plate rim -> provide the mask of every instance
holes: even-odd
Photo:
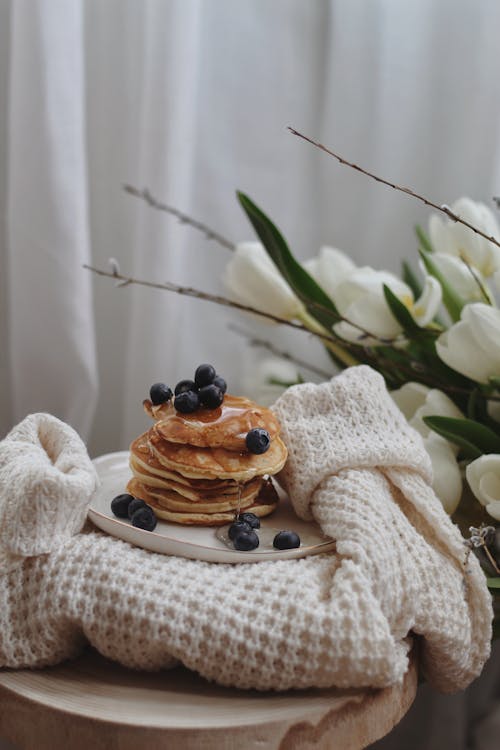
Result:
[[[116,524],[125,529],[130,529],[135,533],[139,532],[141,538],[157,538],[159,545],[164,540],[187,546],[194,550],[198,549],[213,553],[220,549],[221,553],[240,556],[241,552],[228,548],[219,548],[183,539],[160,534],[155,531],[148,531],[130,525],[117,517],[112,517],[93,507],[92,503],[99,490],[99,485],[93,494],[88,509],[87,515],[92,522],[92,515],[99,517],[107,523]],[[272,562],[272,556],[277,555],[276,560],[298,559],[309,556],[306,551],[315,550],[317,554],[322,554],[322,547],[328,547],[324,551],[330,551],[335,543],[334,539],[326,539],[320,543],[312,545],[301,545],[297,548],[293,548],[289,550],[276,550],[276,554],[271,550],[251,550],[251,560],[243,560],[219,561],[225,564],[256,562],[260,561],[265,562]],[[126,460],[128,467],[129,450],[123,450],[102,454],[91,459],[99,476],[98,466],[108,460]],[[171,552],[160,552],[157,553],[181,557]],[[134,543],[111,534],[109,535],[131,544]],[[147,551],[153,551],[148,548],[139,544],[135,545]],[[110,534],[107,530],[96,524],[103,532]],[[298,549],[306,554],[298,555]],[[223,524],[220,528],[224,526],[230,524]],[[297,516],[301,521],[305,521]],[[262,560],[264,556],[267,560]]]

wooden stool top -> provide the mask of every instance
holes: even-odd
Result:
[[[360,750],[386,734],[404,715],[414,700],[417,686],[417,668],[414,656],[402,685],[380,690],[311,689],[281,693],[246,691],[221,687],[208,682],[182,667],[159,673],[138,672],[126,669],[104,658],[89,648],[78,659],[42,670],[0,670],[0,734],[25,750],[90,750],[142,750],[236,750]]]

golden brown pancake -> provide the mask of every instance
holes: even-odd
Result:
[[[190,487],[179,482],[169,479],[165,479],[153,474],[149,474],[140,467],[138,467],[131,462],[130,465],[135,479],[143,485],[149,487],[164,490],[172,491],[194,502],[205,499],[210,500],[218,498],[228,500],[232,498],[237,498],[240,492],[238,483],[228,480],[226,485],[208,489]],[[261,477],[256,478],[242,486],[248,491],[252,488],[257,494],[263,481]]]
[[[155,430],[157,434],[170,443],[186,444],[206,448],[221,448],[232,451],[246,451],[245,439],[248,432],[255,428],[262,428],[268,431],[271,441],[279,434],[279,422],[271,410],[260,406],[245,398],[226,394],[220,407],[213,409],[202,407],[192,414],[182,414],[176,411],[171,401],[155,406],[149,400],[143,401],[146,412],[156,421]]]
[[[218,448],[203,448],[175,443],[169,443],[156,432],[156,425],[149,431],[149,445],[156,459],[165,467],[176,471],[186,477],[197,478],[214,478],[231,479],[240,482],[245,482],[256,476],[261,476],[267,474],[275,474],[283,468],[287,457],[287,448],[278,436],[272,441],[268,450],[264,454],[239,453]]]
[[[184,525],[215,526],[221,526],[230,523],[235,520],[235,511],[220,512],[214,513],[203,513],[194,511],[182,512],[167,510],[154,502],[154,498],[150,498],[149,504],[153,509],[156,515],[163,520]],[[266,481],[259,495],[252,504],[245,508],[245,512],[251,512],[260,517],[270,515],[276,508],[278,502],[278,498],[275,488]]]
[[[160,477],[172,480],[193,488],[211,490],[217,488],[226,487],[231,484],[231,479],[200,479],[187,477],[172,469],[168,469],[159,462],[151,452],[148,442],[148,433],[146,432],[133,441],[130,447],[130,462],[132,470],[136,466]]]
[[[154,508],[158,507],[164,510],[176,512],[213,513],[225,512],[236,511],[238,507],[243,511],[253,504],[261,488],[253,488],[242,494],[241,503],[238,497],[215,499],[206,499],[194,502],[190,501],[177,493],[143,485],[133,478],[127,485],[127,491],[135,497],[142,499]]]

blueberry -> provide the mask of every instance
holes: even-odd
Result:
[[[255,549],[259,546],[259,539],[256,533],[252,530],[248,531],[241,531],[240,533],[236,534],[233,540],[233,544],[235,549],[241,551],[249,551]]]
[[[224,399],[224,394],[215,384],[211,384],[206,386],[201,387],[199,391],[199,399],[203,405],[210,409],[214,409],[220,406]]]
[[[145,507],[146,507],[146,504],[144,500],[135,498],[129,503],[128,508],[128,518],[131,519],[133,514],[140,508]]]
[[[111,503],[111,509],[114,515],[120,518],[128,518],[128,509],[130,504],[134,499],[133,495],[127,494],[120,494],[113,499]]]
[[[177,411],[181,413],[191,413],[197,410],[200,405],[200,401],[198,393],[191,391],[184,391],[176,396],[174,400],[174,406]]]
[[[213,381],[213,384],[217,386],[222,392],[224,394],[226,393],[227,389],[227,384],[225,380],[220,375],[216,375],[216,376]]]
[[[150,391],[150,398],[153,405],[158,405],[164,403],[168,401],[172,398],[172,391],[166,384],[162,383],[156,383],[151,386]]]
[[[300,546],[300,538],[298,534],[293,531],[289,530],[284,530],[277,533],[273,541],[273,546],[278,549],[282,550],[296,548]]]
[[[194,381],[190,380],[181,380],[176,384],[174,392],[176,396],[183,392],[190,391],[194,391],[198,389]]]
[[[250,512],[245,512],[247,513],[242,513],[239,517],[240,520],[246,523],[253,529],[259,529],[261,524],[259,517],[254,514]]]
[[[249,524],[241,520],[238,520],[231,524],[228,530],[228,535],[229,539],[234,540],[236,536],[243,532],[249,532],[252,530]]]
[[[248,451],[254,454],[263,454],[270,448],[270,436],[268,432],[261,428],[254,428],[247,433],[246,438],[246,446]]]
[[[196,370],[194,378],[197,387],[200,388],[207,385],[212,384],[216,376],[216,370],[212,365],[208,364],[200,364]]]
[[[133,526],[149,531],[153,531],[157,524],[157,518],[151,507],[145,505],[145,506],[137,509],[133,514],[131,520]]]

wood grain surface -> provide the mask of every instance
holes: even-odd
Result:
[[[237,690],[216,686],[181,667],[159,673],[134,672],[108,661],[89,648],[76,660],[43,670],[0,671],[0,734],[23,750],[133,750],[237,750],[360,750],[389,732],[408,710],[415,697],[417,685],[416,658],[412,657],[410,668],[402,685],[382,690],[355,690],[315,689],[278,693]]]

